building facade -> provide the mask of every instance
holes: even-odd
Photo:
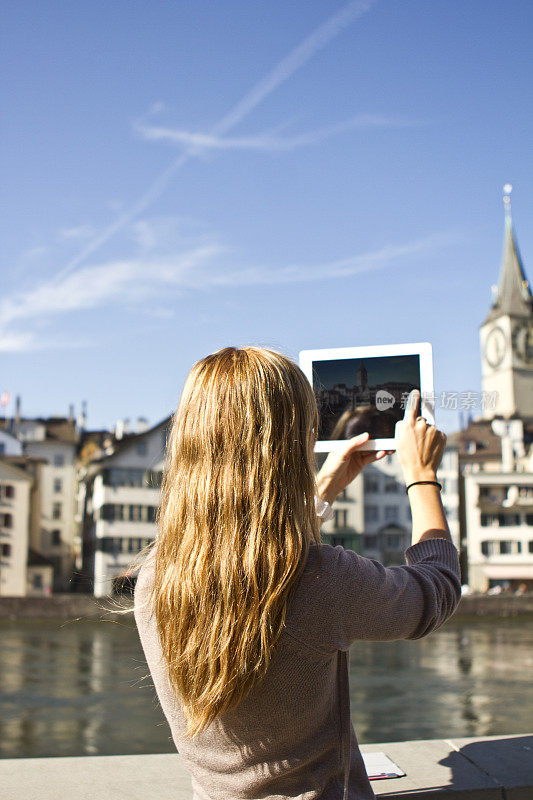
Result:
[[[81,541],[78,537],[74,517],[75,507],[76,473],[75,467],[79,437],[74,419],[68,418],[47,418],[49,419],[21,420],[18,426],[17,436],[23,444],[24,454],[44,462],[40,475],[40,526],[39,541],[33,542],[33,547],[54,566],[54,583],[53,588],[55,592],[71,591],[74,573],[81,567]]]
[[[469,584],[473,590],[482,591],[502,584],[515,591],[523,582],[533,590],[533,474],[509,472],[486,473],[468,473],[464,475],[469,577]]]
[[[86,589],[100,596],[125,591],[135,577],[127,572],[136,555],[156,537],[156,516],[159,500],[169,422],[167,418],[149,430],[117,442],[112,453],[103,456],[80,468],[78,479],[78,517],[81,521],[80,534],[83,539],[83,571]]]
[[[404,563],[404,552],[412,544],[412,530],[409,498],[406,493],[402,470],[395,453],[368,465],[334,503],[334,517],[322,526],[322,537],[325,542],[351,549],[366,557],[377,559],[387,566]],[[437,476],[443,487],[442,494],[452,537],[455,545],[460,549],[459,506],[459,482],[458,449],[452,444],[446,450]],[[319,465],[323,463],[325,456],[321,455]]]
[[[30,510],[30,499],[33,480],[30,475],[4,458],[0,458],[0,596],[25,596],[27,592],[27,562],[29,547]]]
[[[472,590],[484,592],[493,588],[533,590],[533,299],[518,248],[507,196],[503,254],[498,287],[494,292],[492,305],[480,329],[480,337],[483,391],[492,394],[496,401],[486,410],[483,418],[471,420],[467,427],[450,437],[459,451],[462,535],[467,547],[467,580]]]

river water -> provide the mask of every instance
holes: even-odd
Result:
[[[2,758],[175,752],[169,731],[152,686],[134,625],[123,619],[119,622],[77,621],[63,623],[54,621],[0,622],[0,754]],[[418,641],[355,642],[350,653],[351,715],[360,744],[416,739],[498,735],[530,732],[533,703],[533,619],[467,621],[452,618],[439,630]]]

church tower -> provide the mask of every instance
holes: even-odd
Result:
[[[364,362],[361,362],[359,367],[357,371],[357,375],[356,380],[357,386],[361,387],[364,390],[366,390],[368,386],[368,373],[364,365]]]
[[[482,361],[482,387],[484,392],[496,393],[496,402],[486,409],[484,416],[489,419],[497,416],[533,419],[533,297],[522,265],[512,221],[510,199],[511,185],[504,186],[505,224],[503,255],[498,287],[494,289],[493,304],[480,329],[480,337]]]

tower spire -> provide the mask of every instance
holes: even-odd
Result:
[[[505,226],[503,254],[498,287],[493,298],[493,304],[486,320],[487,321],[506,314],[515,317],[529,317],[533,309],[533,297],[526,277],[517,243],[512,220],[510,195],[512,190],[511,184],[505,184],[504,189]]]
[[[510,195],[512,191],[512,184],[506,183],[503,188],[503,200],[505,212],[505,216],[506,222],[509,218],[512,224],[511,201]]]

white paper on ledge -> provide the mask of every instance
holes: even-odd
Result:
[[[406,773],[399,768],[384,752],[368,752],[362,754],[368,776],[370,780],[405,776]]]

